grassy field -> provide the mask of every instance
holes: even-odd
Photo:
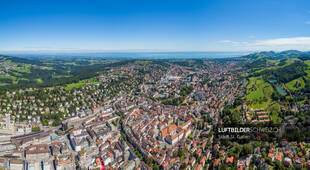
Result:
[[[7,79],[16,80],[16,77],[12,76],[8,76],[0,75],[0,82],[2,78],[3,79]]]
[[[38,78],[36,79],[35,79],[37,83],[43,83],[42,79]]]
[[[152,61],[146,61],[148,60],[144,61],[136,61],[137,64],[142,64],[140,65],[146,66],[152,63]]]
[[[305,79],[308,79],[306,80],[310,79],[310,70],[305,70],[305,71],[307,74],[307,76],[305,76]]]
[[[51,77],[55,78],[59,78],[68,77],[72,77],[69,75],[54,75]]]
[[[31,65],[27,64],[23,64],[19,63],[18,64],[8,60],[7,62],[11,65],[17,67],[13,70],[15,70],[19,72],[28,73],[32,72],[30,70]]]
[[[16,68],[15,70],[20,72],[27,73],[31,73],[30,68],[28,67],[24,67],[20,68]]]
[[[250,107],[257,108],[261,108],[261,107],[265,108],[269,104],[271,99],[270,98],[273,92],[273,89],[271,85],[263,80],[262,77],[251,77],[249,80],[249,82],[246,91],[246,100],[250,103]]]
[[[11,76],[15,76],[13,77],[17,76],[15,77],[21,77],[22,75],[22,74],[18,72],[10,71]]]
[[[308,80],[310,79],[310,60],[306,60],[308,61],[303,62],[308,65],[307,70],[304,71],[307,73],[307,76],[305,76],[305,79]]]
[[[305,61],[305,65],[306,63],[310,68],[310,60],[306,60],[308,61]]]
[[[66,90],[70,90],[74,88],[78,88],[86,86],[89,82],[89,84],[95,84],[100,82],[98,81],[94,78],[90,78],[92,79],[88,79],[82,80],[76,83],[67,84],[65,87]]]
[[[286,64],[285,64],[282,66],[280,67],[284,67],[289,65],[297,61],[302,61],[300,59],[296,58],[289,58],[286,60]]]
[[[41,66],[40,69],[47,70],[53,70],[53,67]]]
[[[256,71],[251,74],[256,74],[261,72],[267,69],[268,68],[264,68],[262,69],[256,70]]]
[[[21,80],[28,81],[28,79],[27,78],[23,78],[12,76],[7,76],[1,75],[0,78],[0,86],[10,85],[9,84],[9,83],[2,82],[1,78],[2,79],[10,79],[12,82],[12,84],[16,84]]]
[[[305,83],[303,79],[302,78],[301,76],[300,78],[293,80],[285,84],[288,89],[293,91],[301,89],[305,87]],[[297,86],[295,85],[298,84]]]
[[[276,65],[280,63],[280,61],[278,60],[269,60],[271,59],[267,60],[267,64],[276,64]]]
[[[271,120],[275,123],[279,123],[280,121],[278,115],[278,114],[280,111],[280,105],[278,103],[274,102],[272,103],[267,107],[267,111],[269,114],[271,118]]]
[[[10,84],[7,83],[1,83],[1,79],[0,82],[0,86],[5,86]]]
[[[277,123],[281,121],[282,120],[279,120],[278,114],[280,111],[280,106],[277,102],[272,100],[271,96],[274,91],[273,87],[267,82],[266,82],[261,78],[263,77],[251,77],[249,80],[246,91],[246,95],[247,94],[245,98],[248,104],[249,109],[250,108],[263,108],[266,110],[270,117],[273,122]]]
[[[69,63],[64,63],[64,65],[78,65],[74,62],[67,62]]]

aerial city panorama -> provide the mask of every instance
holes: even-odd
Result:
[[[91,0],[66,1],[60,0],[0,0],[0,170],[183,170],[310,170],[310,1],[306,0],[148,0]]]

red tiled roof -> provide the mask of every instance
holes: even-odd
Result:
[[[283,153],[281,152],[279,152],[276,156],[275,158],[280,161],[281,160],[282,160]]]
[[[215,160],[213,164],[214,167],[217,167],[219,165],[220,161],[219,157],[218,159]]]
[[[272,159],[274,155],[273,153],[270,153],[269,152],[268,157]]]
[[[227,157],[226,159],[226,163],[230,163],[233,164],[234,158],[232,155],[231,157]]]

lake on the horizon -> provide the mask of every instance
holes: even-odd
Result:
[[[188,59],[192,58],[196,59],[213,58],[226,58],[237,57],[249,54],[251,52],[111,52],[107,53],[51,53],[33,54],[29,53],[23,54],[8,54],[11,55],[29,58],[44,57],[66,57],[64,56],[71,57],[100,57],[115,58],[119,58],[146,59]]]
[[[137,58],[156,59],[163,59],[168,58],[170,59],[177,58],[181,59],[182,58],[224,58],[237,57],[248,54],[250,53],[246,52],[146,52],[142,53],[107,53],[97,54],[95,55],[102,56],[122,58]]]

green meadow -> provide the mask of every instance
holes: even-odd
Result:
[[[302,78],[301,76],[300,78],[293,80],[285,84],[288,89],[294,91],[299,90],[305,87],[305,83],[303,79]]]
[[[89,78],[91,79],[80,80],[79,82],[75,83],[73,83],[65,85],[65,89],[68,90],[72,90],[74,88],[80,88],[86,86],[88,84],[95,84],[100,82],[98,80],[94,78]]]
[[[142,61],[136,61],[136,63],[141,65],[146,66],[152,63],[152,61],[144,60]]]
[[[273,89],[271,85],[263,80],[262,77],[250,77],[249,80],[248,85],[246,91],[246,100],[249,104],[250,107],[255,108],[265,108],[271,102],[270,99],[273,92]]]

